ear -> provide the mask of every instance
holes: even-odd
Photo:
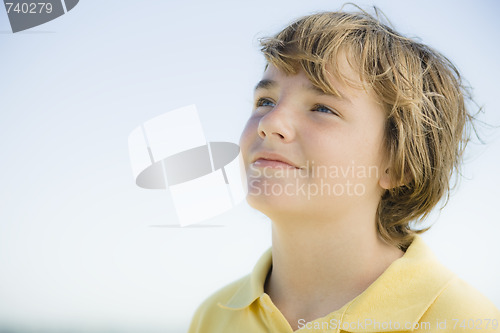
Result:
[[[405,180],[401,182],[396,182],[391,180],[391,170],[388,166],[384,171],[380,177],[379,182],[380,187],[381,187],[386,190],[402,186],[408,183],[409,179],[408,175],[405,175]]]
[[[390,172],[389,168],[385,168],[385,169],[380,176],[379,181],[379,183],[380,187],[386,190],[390,189],[394,187],[392,184],[390,175],[389,171]]]

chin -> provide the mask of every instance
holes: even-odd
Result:
[[[296,215],[298,211],[302,211],[307,208],[303,207],[303,200],[284,195],[279,196],[273,195],[262,195],[264,194],[257,195],[254,193],[248,192],[246,199],[248,204],[253,208],[261,212],[270,218],[273,219],[274,216],[281,216],[285,215],[292,214]]]

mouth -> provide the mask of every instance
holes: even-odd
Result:
[[[256,155],[256,157],[252,163],[252,165],[256,167],[279,168],[286,168],[301,169],[290,161],[284,157],[280,155],[273,153],[261,153]]]

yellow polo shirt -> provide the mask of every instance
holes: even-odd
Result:
[[[295,332],[440,332],[493,332],[500,333],[500,311],[484,296],[440,264],[420,236],[416,236],[404,255],[392,263],[381,276],[362,293],[339,309],[323,317],[310,322],[298,321],[299,329]],[[201,304],[194,315],[188,333],[223,333],[294,332],[283,315],[264,291],[264,283],[272,264],[272,253],[270,247],[262,256],[251,273],[219,290]]]

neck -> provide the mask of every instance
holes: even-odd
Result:
[[[387,244],[379,237],[373,220],[361,219],[359,215],[334,221],[289,220],[273,219],[272,232],[272,270],[266,282],[265,289],[275,304],[285,316],[291,325],[299,319],[313,320],[337,310],[361,293],[382,274],[392,262],[402,256],[403,252],[393,246]]]

